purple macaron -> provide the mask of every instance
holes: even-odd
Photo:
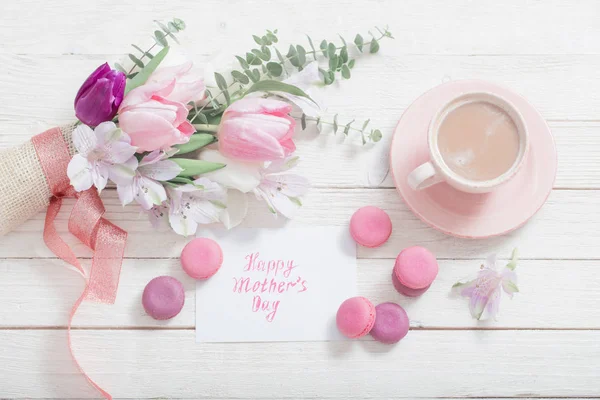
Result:
[[[174,317],[180,312],[183,307],[185,298],[185,293],[184,288],[180,281],[172,277],[166,276],[160,276],[151,280],[145,287],[142,297],[142,303],[144,308],[148,315],[157,320],[166,320]]]
[[[374,325],[370,332],[371,336],[378,341],[387,344],[392,344],[396,343],[406,336],[409,330],[409,319],[404,309],[396,303],[386,302],[376,306],[376,317]]]

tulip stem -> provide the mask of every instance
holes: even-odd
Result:
[[[197,131],[210,132],[216,133],[218,130],[219,125],[203,124],[193,124],[194,127]]]

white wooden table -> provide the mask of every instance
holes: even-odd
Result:
[[[357,207],[373,204],[386,209],[395,224],[392,237],[381,249],[358,249],[359,293],[378,301],[396,301],[406,307],[413,328],[401,343],[390,347],[371,341],[324,343],[196,344],[194,340],[194,283],[184,275],[176,259],[186,240],[168,232],[154,233],[135,207],[122,208],[111,189],[103,194],[108,217],[131,234],[115,306],[84,304],[74,322],[73,340],[76,353],[87,372],[117,398],[281,399],[285,398],[372,399],[412,398],[600,397],[600,3],[595,0],[502,1],[282,0],[273,3],[246,0],[158,1],[111,0],[102,2],[22,0],[3,2],[0,13],[0,148],[14,146],[45,129],[72,120],[72,101],[81,82],[100,62],[117,60],[154,29],[151,20],[181,17],[188,23],[185,45],[198,64],[236,54],[254,46],[250,35],[279,27],[282,43],[299,43],[307,32],[315,39],[335,39],[338,32],[351,40],[355,33],[388,23],[397,40],[381,42],[381,54],[359,58],[351,80],[326,88],[327,107],[347,119],[368,117],[389,137],[402,112],[422,92],[449,79],[482,78],[510,87],[527,97],[550,123],[559,150],[559,166],[555,189],[540,213],[523,228],[505,237],[480,241],[458,240],[438,233],[417,220],[399,198],[389,177],[373,188],[366,177],[383,162],[386,143],[363,148],[357,139],[344,141],[329,134],[299,134],[298,149],[304,161],[300,168],[315,184],[295,224],[345,225]],[[73,366],[67,348],[65,325],[71,308],[84,283],[46,248],[42,239],[43,213],[0,240],[0,397],[43,398],[98,397]],[[515,245],[524,259],[518,267],[520,294],[503,302],[497,322],[478,323],[470,318],[465,300],[448,297],[453,282],[475,272],[482,258],[494,251],[507,258]],[[399,296],[389,282],[393,259],[402,248],[417,244],[430,248],[440,258],[440,275],[427,294],[415,301]],[[166,324],[146,317],[140,305],[141,291],[150,279],[166,273],[183,280],[189,298],[181,314]],[[262,205],[253,201],[245,226],[265,227],[278,223],[267,216]],[[69,206],[60,215],[59,229],[65,233]],[[78,255],[89,258],[89,251],[71,239]]]

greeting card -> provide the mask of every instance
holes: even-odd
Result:
[[[346,227],[285,227],[277,229],[238,229],[234,231],[211,233],[211,237],[218,241],[223,251],[224,259],[221,269],[207,281],[198,282],[196,289],[196,337],[198,342],[314,341],[343,340],[335,326],[335,316],[339,305],[346,299],[356,295],[356,248]]]

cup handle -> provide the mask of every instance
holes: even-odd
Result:
[[[409,174],[408,179],[408,183],[410,187],[414,190],[421,190],[429,187],[443,181],[443,178],[431,162],[426,162],[418,167]]]

